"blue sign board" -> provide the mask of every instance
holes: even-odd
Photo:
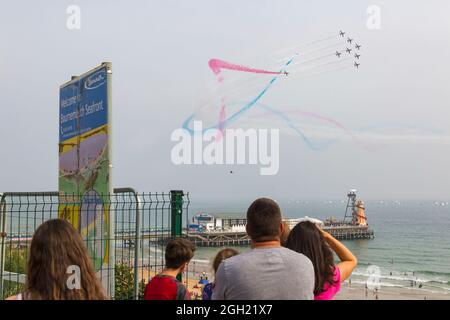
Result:
[[[107,124],[108,122],[107,79],[107,73],[106,66],[81,77],[75,81],[68,84],[60,89],[60,124],[59,141],[61,142]]]

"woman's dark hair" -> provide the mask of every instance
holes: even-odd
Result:
[[[216,273],[219,267],[220,263],[224,260],[237,255],[240,253],[238,251],[232,248],[224,248],[218,252],[213,262],[213,268],[215,273]]]
[[[316,225],[309,221],[304,221],[297,224],[290,232],[287,240],[286,247],[299,253],[303,254],[309,258],[313,264],[315,276],[315,281],[314,294],[316,295],[323,292],[325,283],[327,282],[331,285],[335,284],[333,278],[334,274],[334,261],[333,254],[320,231]]]
[[[81,236],[69,222],[59,219],[52,219],[45,222],[38,227],[33,236],[31,243],[27,268],[27,273],[26,288],[24,293],[24,297],[35,300],[101,300],[106,299],[101,283],[95,273],[93,264],[83,240]],[[69,275],[67,269],[72,266],[79,267],[80,283],[80,288],[69,288],[67,283]]]

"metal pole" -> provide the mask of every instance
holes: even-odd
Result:
[[[182,234],[182,224],[183,202],[183,195],[184,195],[182,190],[170,190],[171,198],[170,196],[171,206],[171,237],[180,237]],[[182,275],[180,273],[176,278],[181,282],[182,280]]]
[[[171,195],[171,236],[174,237],[178,237],[182,235],[182,223],[183,201],[183,195],[184,195],[182,190],[172,190],[170,191]]]
[[[140,198],[137,193],[133,188],[115,188],[114,191],[115,194],[120,193],[129,193],[133,194],[136,202],[135,235],[135,242],[134,265],[134,299],[137,300],[139,299],[139,280],[138,273],[139,275],[140,248],[141,232],[140,213],[140,209],[141,203]]]
[[[3,278],[5,263],[5,252],[4,243],[6,235],[5,228],[6,224],[5,223],[6,218],[4,202],[4,197],[3,193],[0,193],[1,200],[0,203],[0,241],[1,239],[0,256],[1,259],[0,264],[0,299],[4,299],[4,278]]]
[[[113,174],[112,165],[113,161],[112,156],[112,148],[113,144],[112,133],[112,64],[108,62],[101,62],[101,67],[106,67],[107,87],[107,124],[108,144],[107,149],[108,155],[107,155],[109,163],[108,164],[108,192],[110,196],[113,191]],[[114,262],[114,266],[109,265],[109,278],[110,282],[108,287],[110,291],[109,294],[111,297],[115,295],[115,210],[113,213],[109,209],[108,226],[110,235],[113,240],[109,242],[109,264],[112,260]],[[110,208],[111,210],[111,206],[109,203]]]

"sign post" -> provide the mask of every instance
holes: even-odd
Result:
[[[60,218],[68,220],[81,234],[85,241],[96,271],[100,277],[108,295],[111,295],[114,285],[112,246],[114,235],[113,215],[110,209],[110,197],[112,193],[111,174],[111,84],[112,70],[111,63],[102,63],[101,65],[71,80],[60,87],[59,146],[59,191],[60,198],[58,211]]]

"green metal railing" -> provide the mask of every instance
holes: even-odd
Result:
[[[78,207],[79,215],[77,222],[72,221],[85,236],[85,242],[89,250],[98,274],[112,299],[142,299],[143,289],[150,278],[164,267],[164,253],[165,245],[170,238],[187,235],[189,195],[177,190],[169,192],[153,193],[137,193],[133,188],[116,188],[101,205],[93,201],[82,202],[75,197],[62,198],[57,192],[20,192],[0,194],[0,300],[24,290],[26,275],[26,265],[31,239],[37,227],[48,219],[61,218],[65,207],[71,212]],[[96,235],[89,238],[91,232]],[[66,218],[74,219],[69,214]]]

